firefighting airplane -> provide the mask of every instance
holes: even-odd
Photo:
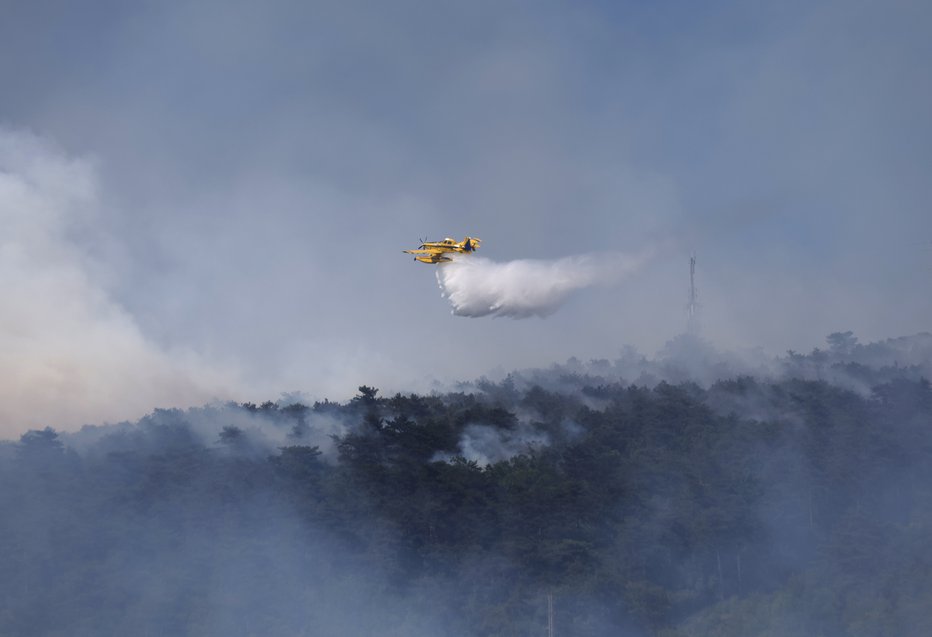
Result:
[[[481,239],[467,236],[463,241],[457,242],[453,239],[448,237],[439,242],[423,242],[418,249],[403,251],[406,253],[415,255],[414,259],[423,263],[435,264],[452,261],[450,257],[445,255],[452,253],[461,253],[461,254],[473,252],[480,247]]]

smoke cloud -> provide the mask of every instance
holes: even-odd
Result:
[[[222,394],[230,379],[188,351],[168,351],[147,339],[132,315],[109,295],[107,283],[117,274],[96,260],[79,238],[88,234],[100,206],[96,169],[92,160],[70,158],[48,141],[29,133],[0,129],[0,285],[4,291],[4,301],[0,308],[0,435],[49,424],[72,426],[87,422],[137,417],[160,404],[196,405]]]
[[[453,261],[438,267],[436,275],[443,297],[451,302],[454,315],[474,318],[488,316],[522,319],[534,316],[545,317],[556,311],[575,290],[597,285],[613,285],[640,268],[652,256],[653,250],[646,250],[635,255],[616,253],[590,254],[567,257],[555,260],[517,260],[498,262],[475,256],[456,256]]]
[[[550,438],[546,432],[538,430],[529,424],[523,423],[513,430],[481,424],[470,424],[465,427],[457,444],[458,455],[483,467],[499,462],[506,461],[513,457],[523,453],[528,453],[550,444]],[[437,452],[431,460],[448,462],[456,456],[448,452]]]

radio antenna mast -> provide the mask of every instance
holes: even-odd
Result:
[[[686,308],[687,316],[687,333],[693,335],[698,335],[699,331],[699,320],[698,316],[699,312],[698,292],[695,283],[695,275],[696,257],[694,252],[690,258],[690,278],[689,301]]]

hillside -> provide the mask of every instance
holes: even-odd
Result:
[[[545,635],[549,595],[556,635],[751,636],[932,635],[932,435],[931,336],[923,335],[861,346],[849,333],[831,335],[827,349],[770,360],[725,357],[699,341],[678,340],[655,362],[631,353],[615,361],[570,362],[545,370],[524,370],[499,381],[480,380],[440,394],[385,396],[365,385],[351,402],[222,404],[184,411],[160,409],[136,423],[91,427],[72,434],[37,429],[0,448],[0,635]]]

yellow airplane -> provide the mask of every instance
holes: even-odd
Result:
[[[439,242],[423,242],[417,250],[405,250],[406,253],[415,255],[414,259],[423,263],[435,264],[439,263],[452,261],[452,259],[446,255],[450,253],[468,253],[473,252],[480,247],[481,239],[467,236],[463,241],[457,242],[453,239],[448,237]]]

